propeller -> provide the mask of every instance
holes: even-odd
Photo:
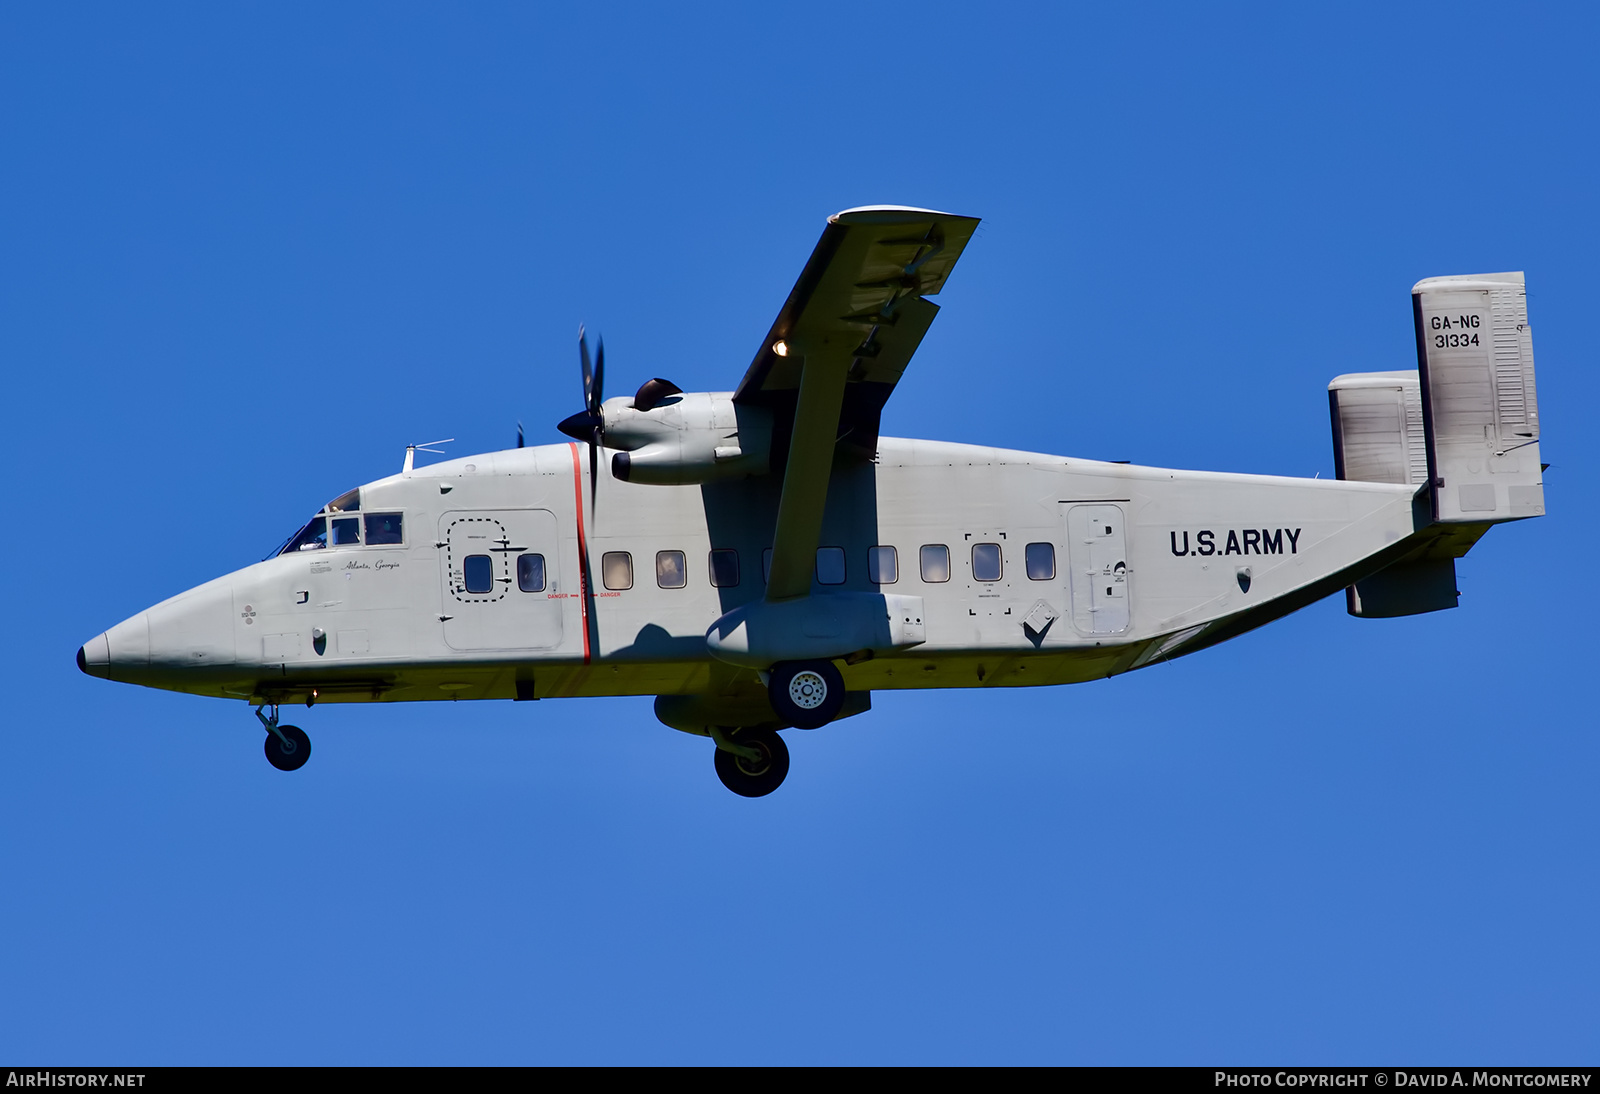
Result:
[[[604,355],[603,338],[598,340],[596,355],[592,368],[584,328],[580,325],[579,346],[585,410],[568,417],[558,424],[559,431],[575,440],[586,441],[589,445],[589,454],[592,509],[598,473],[598,448],[602,445],[604,422],[601,407],[603,400]]]

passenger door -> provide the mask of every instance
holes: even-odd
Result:
[[[560,645],[563,632],[563,595],[558,568],[558,523],[552,511],[529,509],[493,511],[451,511],[441,516],[440,533],[443,592],[441,614],[447,646],[457,650],[549,649]]]
[[[1131,619],[1125,521],[1121,506],[1108,504],[1070,506],[1066,514],[1073,624],[1081,635],[1113,635],[1127,632]]]

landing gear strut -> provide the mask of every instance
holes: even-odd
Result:
[[[791,761],[787,747],[776,731],[762,728],[745,728],[724,730],[719,727],[708,727],[718,746],[714,758],[716,772],[724,785],[735,793],[745,797],[759,797],[772,793],[784,781]]]
[[[254,712],[267,731],[264,747],[266,758],[275,768],[285,771],[297,770],[308,761],[311,750],[311,744],[308,735],[297,726],[279,724],[277,704],[272,704],[270,717],[262,712],[266,707],[257,707]]]

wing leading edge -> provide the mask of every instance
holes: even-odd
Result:
[[[808,595],[834,454],[839,447],[869,459],[876,451],[881,411],[939,309],[924,297],[938,294],[980,220],[908,207],[874,205],[834,214],[735,394],[734,402],[770,409],[774,423],[774,457],[788,450],[766,599],[777,600]]]

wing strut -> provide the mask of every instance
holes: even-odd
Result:
[[[777,446],[787,430],[788,450],[776,524],[766,600],[776,602],[809,595],[836,450],[853,459],[872,459],[876,452],[881,411],[939,309],[924,297],[938,294],[978,223],[978,219],[896,205],[851,209],[833,216],[734,396],[735,404],[761,407],[772,414]]]
[[[847,369],[824,359],[808,359],[803,362],[791,441],[775,530],[773,552],[765,599],[773,601],[809,595],[834,455],[836,431],[846,383]]]

